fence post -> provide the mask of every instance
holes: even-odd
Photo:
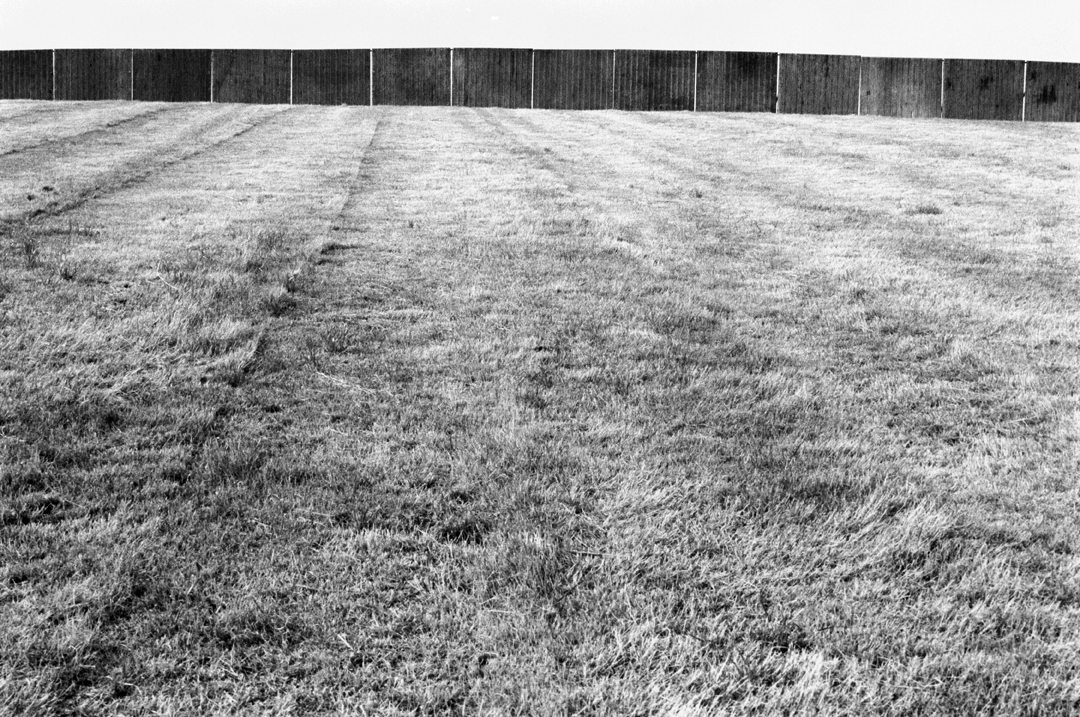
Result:
[[[695,50],[694,59],[694,77],[693,100],[692,111],[697,112],[698,82],[698,66],[699,52]]]
[[[861,116],[862,85],[863,65],[863,59],[861,55],[859,58],[859,67],[858,90],[858,95],[856,112],[856,116]]]
[[[1028,61],[1024,61],[1023,70],[1023,83],[1022,94],[1021,117],[1021,122],[1026,122],[1026,107],[1027,89],[1028,67]]]
[[[615,108],[616,61],[616,50],[612,50],[612,67],[611,90],[611,109]]]
[[[939,119],[944,117],[945,80],[945,59],[942,57],[941,64],[940,98],[939,105]]]

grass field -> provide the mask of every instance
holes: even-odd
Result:
[[[571,113],[499,110],[0,102],[0,714],[743,714],[1046,715],[1080,713],[1080,228],[1080,126],[725,114]]]

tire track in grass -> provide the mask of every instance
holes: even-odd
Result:
[[[860,502],[866,487],[829,474],[822,457],[796,455],[790,447],[814,435],[817,422],[827,425],[836,418],[809,396],[789,400],[787,379],[795,365],[759,332],[748,332],[739,324],[729,295],[716,302],[713,281],[730,291],[743,285],[742,275],[757,270],[754,256],[728,258],[710,274],[710,266],[696,266],[662,244],[682,207],[678,201],[648,202],[620,195],[621,180],[633,179],[645,197],[663,189],[663,181],[639,174],[649,166],[631,146],[600,154],[593,136],[588,168],[566,168],[576,158],[589,155],[588,141],[567,150],[555,184],[568,186],[602,217],[618,217],[617,232],[642,242],[644,252],[614,252],[630,270],[622,281],[611,279],[612,269],[600,269],[590,285],[590,299],[610,281],[616,290],[605,297],[615,305],[599,334],[576,344],[546,383],[559,386],[591,423],[591,452],[616,455],[611,486],[600,503],[605,537],[591,546],[596,555],[595,593],[581,601],[588,605],[620,605],[617,610],[581,622],[607,626],[582,642],[601,646],[589,657],[602,676],[604,660],[613,659],[608,651],[625,640],[647,653],[649,640],[664,638],[650,627],[630,637],[624,631],[625,623],[665,623],[678,633],[693,625],[693,607],[673,608],[717,592],[716,584],[698,582],[712,570],[727,574],[737,559],[726,542],[738,531],[751,552],[778,538],[767,523],[791,518],[790,534],[779,536],[784,547],[791,550],[815,530],[807,518],[817,513],[843,515]],[[679,647],[656,663],[633,660],[625,685],[653,684],[652,695],[671,690],[668,671],[707,669],[716,657],[706,648],[684,649],[693,639],[684,635]],[[762,558],[756,579],[776,590],[770,571],[784,571],[786,561]],[[691,554],[669,530],[672,520],[697,535]],[[586,230],[581,237],[585,263],[605,265],[592,254],[594,238]],[[552,225],[574,225],[575,218],[556,202]],[[771,640],[764,637],[747,640],[747,655]],[[748,597],[736,586],[726,596],[736,604]],[[662,256],[665,271],[654,272],[650,258]],[[565,138],[571,133],[549,127],[550,137]],[[524,124],[530,118],[508,115]],[[700,550],[714,557],[703,562]]]
[[[976,335],[992,336],[1005,328],[994,309],[975,305],[963,293],[963,281],[950,277],[938,284],[935,274],[921,278],[928,288],[927,292],[914,292],[914,301],[903,296],[901,304],[882,304],[864,288],[853,287],[852,291],[858,290],[856,305],[873,300],[874,322],[879,322],[881,334],[875,340],[873,324],[868,334],[866,327],[837,336],[834,328],[820,331],[814,329],[822,324],[814,318],[831,312],[850,313],[852,309],[842,306],[829,308],[812,303],[828,301],[829,292],[835,291],[838,272],[835,261],[848,263],[850,257],[861,257],[856,261],[889,262],[874,247],[858,240],[864,234],[856,228],[840,232],[816,230],[810,227],[791,248],[802,247],[802,255],[798,262],[801,270],[789,279],[792,288],[800,291],[791,298],[811,312],[810,317],[798,318],[797,314],[787,309],[780,316],[806,327],[805,336],[829,351],[836,352],[834,370],[841,375],[862,364],[868,367],[871,379],[887,374],[908,376],[918,382],[938,376],[950,381],[959,380],[962,392],[945,400],[945,405],[953,407],[956,424],[975,429],[976,435],[965,438],[970,440],[987,431],[997,432],[993,425],[1002,418],[999,412],[1001,403],[1016,404],[1017,398],[986,401],[966,392],[968,387],[977,392],[986,391],[985,379],[979,379],[978,371],[972,372],[970,349],[949,352],[950,334],[972,337]],[[918,307],[927,303],[925,297],[933,293],[930,286],[956,287],[950,293],[955,306],[961,306],[961,311],[943,309],[940,305],[929,309],[929,313],[920,317],[917,312],[926,312]],[[932,433],[927,433],[918,444],[918,451],[933,446],[954,461],[963,458],[954,441],[941,441]],[[992,339],[1002,369],[1020,359],[1013,346]],[[927,424],[928,431],[949,424],[941,414],[940,397],[932,414],[938,414],[938,420]],[[946,336],[944,348],[929,346],[930,354],[925,353],[924,345],[943,332]],[[905,338],[909,331],[917,344],[908,348],[896,346],[897,341]],[[670,145],[664,142],[649,141],[636,143],[646,146]],[[883,416],[882,426],[895,423],[894,416]],[[1024,439],[1024,428],[1011,429],[1019,439]],[[925,330],[920,327],[929,320],[938,325]],[[972,325],[973,312],[985,326]],[[907,274],[920,275],[918,268],[911,267]],[[909,356],[894,355],[898,348]],[[1047,426],[1035,429],[1043,436]],[[927,337],[919,341],[919,333],[929,333]],[[993,371],[991,362],[982,367]],[[850,303],[840,296],[841,304]],[[913,320],[920,325],[911,326]]]
[[[4,100],[0,102],[0,123],[19,122],[32,115],[45,120],[55,123],[66,124],[70,121],[71,127],[78,128],[80,124],[79,117],[69,118],[65,115],[77,115],[81,111],[91,112],[95,114],[116,112],[120,114],[137,113],[142,109],[130,102],[124,101],[111,102],[103,101],[73,102],[55,102],[51,100],[24,100],[20,101]],[[37,132],[42,129],[39,122],[35,122]]]
[[[408,600],[387,632],[398,636],[393,645],[359,625],[350,633],[349,644],[366,645],[365,661],[431,661],[434,646],[452,638],[440,628],[422,628],[405,620],[434,602],[440,612],[472,615],[484,628],[473,643],[460,645],[436,675],[461,691],[510,710],[517,704],[558,703],[560,693],[596,700],[601,693],[614,705],[653,704],[669,685],[669,671],[709,664],[700,654],[675,656],[668,667],[628,663],[623,680],[606,692],[597,691],[612,652],[637,611],[666,610],[668,583],[686,568],[652,566],[656,525],[678,496],[662,479],[675,473],[694,488],[708,491],[710,464],[700,466],[701,474],[655,463],[670,449],[634,422],[649,423],[650,380],[660,393],[704,373],[698,360],[664,362],[674,347],[639,326],[665,317],[652,315],[648,289],[664,288],[648,263],[631,254],[596,248],[562,186],[568,183],[515,148],[513,136],[478,128],[478,120],[493,115],[467,112],[444,119],[436,161],[405,119],[390,123],[373,156],[387,178],[376,182],[357,227],[359,246],[341,251],[342,266],[352,269],[331,282],[371,309],[370,319],[409,318],[413,328],[383,322],[378,358],[338,357],[335,375],[368,379],[357,399],[364,410],[331,409],[341,430],[362,446],[381,435],[386,448],[365,465],[382,477],[372,485],[378,512],[345,513],[342,524],[391,531],[383,555],[397,556],[385,564],[356,563],[379,592],[403,591]],[[491,655],[491,677],[479,681],[459,674],[470,651]],[[492,610],[477,614],[464,595],[481,587]],[[416,689],[399,688],[398,705],[421,709]],[[592,203],[592,188],[578,181],[573,193]],[[408,562],[406,551],[424,551],[420,562]],[[452,524],[445,516],[451,507],[463,516]],[[506,684],[526,685],[515,699]],[[410,565],[411,585],[396,565]],[[645,341],[650,347],[636,356],[634,346]]]
[[[80,270],[103,253],[109,258],[100,282],[64,281],[41,272],[14,288],[17,301],[5,305],[0,371],[6,401],[0,407],[4,475],[0,512],[9,539],[0,546],[4,565],[21,565],[26,577],[13,594],[0,634],[0,666],[15,704],[30,699],[54,709],[107,710],[118,678],[148,702],[194,713],[246,699],[254,680],[279,694],[295,689],[296,672],[267,668],[254,677],[250,666],[265,653],[289,665],[301,654],[317,660],[336,639],[304,641],[311,609],[295,582],[304,567],[278,562],[310,551],[309,490],[294,456],[320,437],[295,431],[308,372],[290,370],[294,308],[278,315],[246,293],[294,262],[311,261],[346,200],[377,115],[353,109],[294,108],[230,140],[71,211],[74,221],[104,227],[99,242],[80,247]],[[39,575],[31,558],[44,550],[59,564],[92,554],[80,578],[80,604],[61,606],[70,575]],[[78,623],[79,656],[63,652],[48,664],[28,666],[20,655]],[[279,652],[276,637],[264,641],[257,603],[293,625]],[[236,371],[217,371],[251,347]],[[37,615],[52,615],[54,622],[42,625]],[[294,292],[311,290],[302,277]],[[170,227],[158,227],[164,212]]]
[[[1014,143],[988,138],[979,126],[961,126],[953,143],[935,151],[950,154],[948,163],[884,150],[878,160],[863,152],[854,152],[855,161],[846,159],[845,146],[858,148],[876,138],[877,124],[852,126],[846,141],[838,134],[835,147],[813,153],[785,153],[778,159],[765,152],[743,160],[742,166],[718,159],[710,152],[682,155],[686,127],[673,119],[631,115],[617,117],[621,134],[634,127],[648,128],[657,161],[679,167],[707,187],[718,172],[754,181],[762,198],[772,196],[771,206],[761,207],[770,215],[792,218],[792,210],[815,217],[803,223],[803,231],[817,250],[807,256],[824,265],[832,255],[850,251],[855,237],[866,252],[866,239],[881,249],[875,255],[900,260],[936,277],[932,283],[977,291],[981,303],[993,305],[997,312],[1018,301],[1039,309],[1043,301],[1075,298],[1078,286],[1071,280],[1076,261],[1059,250],[1070,245],[1067,235],[1059,240],[1052,254],[1046,245],[1048,230],[1069,226],[1069,218],[1077,215],[1077,208],[1061,201],[1060,176],[1029,175],[1032,169],[1053,164],[1051,156],[1035,162],[1023,154],[1037,145],[1025,136],[1013,137]],[[1017,191],[1017,182],[1026,193],[1024,213],[1033,220],[1011,220],[1012,228],[1004,230],[997,226],[998,207],[983,208],[989,196],[1007,198]],[[919,124],[896,122],[900,136],[891,136],[888,148],[929,145],[932,136]],[[816,125],[794,127],[803,134],[816,129],[835,135],[831,123],[808,119]],[[961,237],[987,221],[986,212],[995,218],[987,236]],[[788,127],[776,127],[762,139],[749,140],[766,147],[785,144],[767,139]],[[1006,169],[996,168],[991,181],[984,177],[987,163],[1004,161]],[[773,168],[768,184],[761,182],[762,164]],[[725,126],[728,122],[717,120],[702,127]],[[982,144],[990,144],[995,151],[985,156]],[[829,253],[823,251],[838,239],[841,243]],[[1011,237],[1008,246],[993,235]],[[963,152],[978,142],[979,152]],[[830,158],[829,167],[821,167],[822,158]],[[1058,139],[1054,127],[1046,132]]]
[[[951,359],[967,360],[964,355],[949,357],[950,335],[964,337],[972,329],[972,320],[977,319],[991,335],[1003,329],[1000,304],[1003,298],[996,292],[988,292],[976,303],[965,289],[971,284],[962,272],[935,267],[932,271],[909,258],[905,272],[907,282],[916,277],[927,286],[927,292],[915,292],[900,304],[883,304],[867,293],[867,288],[852,287],[851,291],[861,291],[855,304],[870,303],[871,321],[880,322],[885,330],[891,325],[900,327],[901,331],[882,336],[874,343],[867,342],[868,335],[863,328],[851,341],[833,336],[821,336],[819,332],[809,332],[806,339],[824,340],[826,349],[832,343],[838,372],[854,360],[878,366],[880,370],[908,372],[918,380],[928,373],[959,377],[971,372]],[[846,188],[827,196],[819,188],[804,186],[796,166],[794,176],[775,179],[775,186],[762,193],[779,195],[782,190],[811,196],[799,201],[806,206],[801,215],[789,215],[787,226],[796,233],[788,244],[790,250],[798,249],[800,257],[792,263],[800,269],[788,278],[790,302],[801,303],[826,298],[843,273],[837,263],[856,267],[869,265],[896,266],[878,247],[880,242],[867,242],[865,237],[880,238],[884,230],[874,228],[875,220],[867,219],[868,211],[859,205],[861,180],[857,177],[847,177]],[[667,125],[640,119],[654,137],[644,142],[628,136],[626,144],[647,147],[657,163],[664,163],[662,147],[673,153],[684,147],[685,128],[678,124]],[[906,368],[902,355],[889,357],[896,352],[895,343],[905,335],[904,323],[914,321],[924,325],[932,314],[935,326],[927,330],[914,326],[912,330],[930,334],[922,343],[933,339],[933,335],[946,337],[928,354],[918,345],[899,351],[908,353],[913,363]],[[804,215],[820,206],[842,204],[834,211],[845,212],[843,205],[852,205],[854,221],[833,221],[819,228],[815,219]],[[693,154],[674,158],[684,170],[672,170],[673,182],[681,171],[688,173],[692,165],[705,166],[710,174],[717,166],[711,155],[690,149]],[[927,297],[934,294],[930,287],[944,290],[946,301],[954,308],[944,307]],[[797,322],[811,330],[818,322],[798,318]],[[786,308],[780,317],[796,322],[796,315]],[[997,348],[1009,356],[1010,347],[1002,345]],[[880,223],[895,223],[894,218],[885,216]],[[810,307],[816,315],[824,309]],[[621,118],[622,124],[631,123],[631,119]],[[782,166],[770,173],[776,177]],[[818,185],[823,181],[818,169]],[[851,276],[839,280],[850,283]],[[731,165],[725,159],[722,169]],[[879,279],[869,284],[882,284]]]
[[[841,606],[827,599],[832,574],[860,575],[855,583],[869,589],[878,575],[889,574],[893,551],[918,553],[927,550],[929,535],[900,537],[905,521],[942,523],[939,538],[950,542],[952,553],[944,562],[959,567],[983,554],[993,537],[997,517],[966,512],[978,505],[969,499],[947,499],[937,482],[946,477],[937,461],[943,457],[954,465],[964,456],[932,436],[924,437],[918,448],[939,450],[936,457],[912,451],[902,443],[903,432],[887,439],[870,426],[854,425],[846,416],[865,418],[865,410],[881,411],[844,384],[844,370],[837,366],[833,375],[814,370],[821,356],[815,351],[809,363],[799,357],[802,340],[828,350],[834,328],[814,326],[823,313],[838,310],[811,297],[799,296],[813,279],[803,267],[822,267],[819,259],[803,253],[827,233],[812,228],[794,244],[784,249],[793,259],[776,266],[761,265],[760,270],[773,273],[780,267],[779,293],[740,308],[741,291],[721,291],[718,306],[727,306],[731,319],[748,328],[742,312],[766,307],[789,296],[795,301],[790,315],[807,328],[794,331],[767,323],[742,336],[767,357],[773,344],[787,345],[790,360],[768,368],[761,366],[739,381],[745,386],[772,384],[774,392],[751,392],[742,424],[760,422],[755,440],[773,444],[780,454],[771,457],[767,447],[757,478],[773,485],[761,495],[773,504],[765,513],[757,512],[739,482],[755,480],[755,472],[738,459],[738,424],[726,435],[721,423],[695,420],[694,392],[668,388],[666,399],[677,398],[682,404],[686,424],[694,424],[698,447],[715,443],[743,473],[734,485],[716,486],[716,478],[725,474],[724,462],[690,460],[690,470],[675,483],[670,465],[662,468],[606,505],[615,519],[607,528],[617,534],[624,530],[624,546],[638,545],[637,560],[602,572],[611,575],[659,557],[648,579],[631,580],[636,594],[647,592],[650,581],[659,598],[665,592],[665,579],[678,586],[681,602],[717,599],[716,577],[709,577],[709,565],[720,575],[730,575],[735,565],[756,564],[754,571],[739,570],[772,599],[781,599],[789,615],[803,613],[800,620],[776,623],[768,619],[750,619],[745,630],[751,640],[791,655],[790,666],[798,665],[811,648],[845,651],[848,638],[830,627],[829,611]],[[675,148],[657,140],[662,133],[648,130],[635,134],[632,127],[614,143],[609,135],[604,145],[611,164],[653,166],[657,175],[643,184],[650,192],[663,191],[667,183],[681,189],[699,155],[663,157]],[[699,237],[685,236],[685,249],[701,265],[689,275],[701,278],[669,326],[690,339],[713,344],[726,338],[699,315],[691,323],[686,308],[706,302],[708,277],[732,275],[748,257],[716,257],[700,253],[694,243]],[[902,568],[892,578],[898,585],[911,584],[916,594],[905,608],[886,596],[867,595],[867,609],[860,621],[868,630],[925,629],[925,594],[910,582],[914,576]],[[674,520],[695,536],[737,536],[743,547],[734,551],[726,541],[697,537],[689,543],[700,558],[682,566],[674,555],[640,546],[665,539],[664,523]],[[861,484],[869,468],[881,478],[870,493],[858,489],[846,496],[837,493],[828,474],[848,475]],[[939,421],[966,422],[964,402],[948,398],[945,411],[924,408]],[[1032,609],[1041,609],[1042,599],[1021,581],[987,599],[985,604],[1000,607],[1008,590],[1021,589]],[[698,398],[724,404],[724,381],[707,381],[698,382]],[[639,202],[641,222],[663,222],[665,202]],[[667,606],[662,600],[637,602],[637,619],[663,617]],[[975,574],[990,586],[1011,558],[1001,557]],[[679,624],[701,627],[703,614],[674,614],[673,631],[680,632]],[[869,543],[862,549],[853,551],[842,535],[851,530],[861,532]],[[1052,569],[1040,572],[1033,579],[1066,589]],[[961,641],[948,658],[956,665],[966,664],[967,650]],[[883,643],[880,651],[894,659],[903,655],[902,645]],[[881,378],[898,370],[896,361],[884,361],[875,368]],[[582,180],[586,173],[574,173],[575,191],[590,197],[590,189]],[[908,488],[888,484],[907,472],[918,481]],[[574,146],[564,153],[568,163],[588,152],[588,147]],[[948,627],[960,641],[966,623],[961,615]],[[666,206],[694,217],[698,210],[673,201]],[[888,671],[870,679],[905,680],[904,674]],[[795,475],[806,472],[826,477],[819,485]],[[738,405],[737,401],[722,412],[705,410],[700,415],[718,418]],[[776,526],[768,524],[786,514],[780,507],[794,508],[789,519]],[[742,598],[737,590],[727,592],[730,607],[736,607]],[[690,663],[685,669],[706,669],[708,658]],[[785,670],[782,662],[773,661],[770,668],[777,677]],[[840,244],[841,252],[858,252],[859,244]],[[710,368],[722,366],[726,360],[714,348],[706,351],[721,360]],[[781,379],[794,368],[798,377],[795,383]],[[1039,651],[1038,640],[1028,640],[1024,649]],[[1009,650],[998,650],[994,659],[1009,660]],[[683,142],[681,151],[691,154],[698,149]],[[1008,509],[1000,514],[1002,520],[1016,520]],[[564,140],[573,134],[558,130],[552,134]],[[525,126],[530,118],[506,115]],[[937,692],[935,699],[951,699],[946,691]],[[742,449],[754,457],[752,441]],[[778,579],[799,565],[792,578]],[[799,497],[809,511],[800,515]],[[695,516],[689,506],[700,506],[702,512]],[[714,558],[702,562],[700,550]],[[859,667],[867,673],[879,672],[875,668]],[[783,407],[774,414],[769,404]],[[809,395],[789,401],[809,389]],[[597,173],[610,181],[609,172]],[[1046,504],[1039,512],[1048,516]],[[641,464],[648,465],[648,452]],[[1036,523],[1041,517],[1027,516]],[[636,160],[644,154],[648,162]],[[643,643],[637,652],[648,650]]]
[[[29,110],[14,117],[0,118],[4,126],[6,136],[0,140],[0,160],[8,156],[59,144],[75,144],[103,132],[108,132],[132,122],[143,120],[171,109],[178,109],[177,105],[124,105],[107,105],[103,107],[85,106],[85,113],[93,115],[88,119],[101,124],[88,128],[84,127],[86,120],[79,116],[77,122],[71,108],[62,107],[51,113]],[[51,128],[48,122],[50,115],[56,115],[60,121],[59,128]],[[28,115],[33,122],[32,126],[27,128],[11,127],[12,123],[24,124]],[[31,136],[22,137],[20,129]]]
[[[43,100],[39,101],[33,100],[17,101],[5,100],[0,102],[0,125],[12,122],[18,122],[29,116],[34,115],[47,117],[54,116],[62,116],[65,108],[56,106],[51,100]]]
[[[188,153],[184,160],[160,166],[140,183],[113,187],[114,192],[66,208],[78,227],[93,227],[93,232],[80,233],[64,262],[72,267],[73,276],[54,276],[53,257],[45,254],[37,271],[28,272],[27,282],[4,285],[15,294],[39,292],[41,282],[59,284],[29,304],[13,304],[21,310],[5,316],[4,330],[19,323],[18,314],[40,309],[62,335],[68,306],[91,304],[74,341],[97,341],[102,323],[137,324],[146,306],[154,307],[177,290],[163,274],[180,271],[190,262],[204,259],[217,265],[201,267],[202,272],[225,272],[255,249],[246,245],[265,232],[279,233],[291,243],[282,249],[302,272],[313,242],[317,244],[347,196],[338,193],[341,169],[323,159],[327,151],[310,160],[297,158],[307,141],[302,120],[310,115],[336,136],[348,136],[354,129],[340,127],[348,118],[327,113],[328,119],[297,109],[290,122],[262,123],[250,137],[238,133]],[[55,338],[43,331],[36,340],[22,341],[21,350],[7,358],[16,362],[18,353],[66,356],[66,349],[46,345]],[[149,328],[134,343],[149,342],[151,351],[163,349],[161,332],[186,330],[171,319]],[[258,272],[264,258],[254,254],[247,259],[241,273]],[[17,258],[8,254],[5,268],[12,279],[21,278],[13,271]],[[182,298],[175,295],[178,310],[190,310]],[[236,287],[224,286],[225,297]],[[93,373],[102,367],[86,366]]]
[[[53,302],[70,327],[50,334],[56,348],[25,363],[27,376],[58,371],[70,382],[78,354],[91,380],[71,403],[94,431],[110,431],[109,469],[87,476],[69,497],[60,479],[75,451],[17,479],[45,481],[0,513],[10,548],[8,645],[0,625],[0,666],[11,666],[15,693],[61,708],[198,712],[277,708],[307,711],[573,713],[896,711],[974,712],[993,704],[1067,713],[1072,631],[1066,610],[1077,600],[1068,561],[1072,532],[964,523],[932,500],[913,506],[911,484],[862,502],[813,484],[821,463],[849,466],[864,453],[859,412],[836,425],[836,414],[862,406],[863,376],[833,395],[826,345],[837,302],[802,265],[825,232],[811,228],[784,247],[767,246],[782,238],[740,228],[745,207],[709,209],[684,189],[694,142],[673,148],[644,126],[600,145],[609,118],[447,109],[292,110],[237,139],[72,210],[74,221],[103,228],[101,243],[79,251],[106,254],[126,282],[123,308],[100,314],[101,288],[55,279],[34,282],[34,298],[5,303],[3,317]],[[152,276],[170,252],[197,258],[188,274],[209,275],[234,265],[235,227],[280,227],[320,262],[292,310],[261,323],[272,339],[238,387],[189,372],[183,353],[164,353],[151,370],[194,410],[182,420],[128,373],[166,332],[160,320],[138,322],[140,304],[166,301],[173,291]],[[126,444],[92,400],[101,393],[146,408],[138,420],[183,439],[176,447],[152,432]],[[12,379],[11,361],[44,332],[0,325],[23,349],[0,352],[0,379]],[[108,355],[94,336],[131,341],[115,374],[97,374]],[[738,245],[725,251],[697,246],[707,232]],[[176,454],[201,441],[197,460],[185,469]],[[106,495],[91,513],[72,506]],[[354,118],[383,118],[371,133]],[[726,201],[754,201],[752,186]],[[845,238],[829,251],[856,250]],[[847,433],[821,445],[828,429]]]
[[[904,195],[909,185],[901,163],[895,172],[874,170],[879,179],[861,169],[845,168],[838,174],[801,162],[781,173],[782,165],[773,170],[777,188],[806,195],[802,202],[816,215],[822,207],[833,217],[821,228],[812,216],[795,227],[794,247],[801,247],[800,270],[792,279],[803,287],[796,300],[808,305],[812,316],[839,315],[852,324],[848,331],[816,331],[819,320],[801,319],[811,338],[831,353],[838,374],[862,365],[865,379],[876,380],[886,373],[920,384],[935,383],[949,387],[948,398],[925,396],[932,403],[923,411],[909,405],[913,417],[898,417],[894,405],[883,424],[904,426],[920,437],[915,449],[925,451],[929,445],[949,463],[966,462],[966,448],[986,438],[1007,435],[1021,446],[1033,440],[1056,441],[1057,427],[1045,409],[1024,410],[1021,406],[1057,405],[1050,413],[1071,414],[1063,372],[1074,362],[1070,350],[1073,319],[1071,280],[1060,281],[1071,261],[1045,256],[1025,257],[1016,268],[1002,264],[974,274],[943,235],[978,225],[976,217],[943,223],[893,211],[874,214],[873,200]],[[656,138],[646,144],[676,150],[683,145],[680,125],[644,121]],[[1042,202],[1061,202],[1052,182],[1042,181],[1031,188],[1031,212],[1042,213]],[[1019,146],[1006,145],[1009,164],[1020,167],[1033,142],[1025,138]],[[1034,369],[1041,382],[1037,392],[1012,388]],[[1031,361],[1032,347],[1052,362],[1046,370]],[[1003,176],[993,194],[1008,196],[1011,178]],[[928,142],[927,135],[917,132],[893,141]],[[960,151],[969,144],[966,135],[953,140]],[[1027,348],[1017,348],[1016,336],[1026,337]],[[1018,273],[1032,280],[1017,287]],[[971,134],[981,141],[984,135],[971,127]],[[1016,420],[1033,411],[1034,420]],[[1070,461],[1068,453],[1059,453],[1058,460]],[[815,181],[805,182],[811,170]],[[712,164],[706,154],[699,161]],[[926,250],[927,244],[943,245]]]
[[[318,292],[321,315],[309,319],[319,342],[311,361],[326,377],[312,382],[325,431],[312,464],[327,492],[311,508],[326,519],[332,537],[314,557],[304,581],[319,590],[326,619],[351,651],[359,693],[356,701],[373,709],[444,710],[479,706],[487,689],[473,669],[488,649],[499,646],[491,633],[503,629],[477,604],[472,590],[490,569],[492,596],[522,592],[524,610],[534,588],[513,572],[505,561],[522,560],[544,571],[548,537],[530,537],[542,512],[553,519],[563,508],[538,502],[542,479],[555,469],[563,482],[575,463],[567,455],[543,456],[534,419],[514,417],[517,368],[506,375],[494,363],[534,338],[508,326],[507,336],[477,336],[488,299],[469,293],[483,291],[495,271],[516,284],[509,299],[492,298],[499,313],[513,310],[523,269],[515,248],[490,239],[491,218],[484,210],[497,184],[460,178],[491,137],[469,121],[444,113],[393,109],[378,129],[359,179],[361,189],[346,206],[339,236],[328,255]],[[540,579],[540,605],[558,611],[558,588],[569,576],[553,573]],[[427,676],[415,684],[396,679],[405,664],[423,664]],[[368,536],[373,550],[359,553],[349,547],[357,536]],[[447,615],[446,623],[434,624],[422,617],[434,611]],[[380,665],[392,666],[389,682],[379,677]],[[373,618],[341,621],[336,615],[366,615]],[[474,640],[469,626],[488,622]],[[516,517],[516,507],[534,512],[533,517]],[[508,681],[518,667],[506,663]],[[466,220],[466,210],[480,213]],[[478,271],[475,283],[465,277]]]
[[[9,206],[24,205],[26,209],[5,212],[0,218],[0,228],[8,233],[19,223],[55,218],[81,206],[88,201],[137,183],[173,164],[184,161],[245,132],[281,112],[282,108],[256,107],[212,109],[207,119],[208,107],[186,106],[169,113],[160,112],[125,125],[120,133],[106,131],[94,132],[96,143],[77,142],[61,143],[62,147],[46,147],[0,160],[6,191],[0,190],[0,197],[10,201]],[[141,134],[157,132],[160,122],[167,125],[162,138],[147,144],[137,139]],[[195,127],[186,121],[186,117],[194,117]]]

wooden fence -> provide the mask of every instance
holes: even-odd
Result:
[[[863,57],[861,63],[861,89],[859,114],[871,115],[928,118],[941,116],[941,94],[942,64],[940,60],[923,59]]]
[[[533,107],[540,109],[589,110],[611,109],[613,105],[614,50],[536,50],[533,54],[534,61],[533,84]]]
[[[694,109],[695,67],[695,53],[686,51],[631,50],[614,52],[614,108],[621,110],[689,111]]]
[[[212,101],[219,102],[270,104],[290,104],[292,78],[291,67],[291,53],[287,50],[215,50],[213,54],[212,73]]]
[[[1024,108],[1024,63],[1019,61],[989,60],[966,60],[948,59],[944,61],[942,115],[947,118],[991,120],[1022,120]]]
[[[283,50],[135,50],[107,49],[0,51],[0,99],[115,100],[372,105],[411,105],[561,109],[612,109],[638,111],[777,112],[803,114],[853,114],[903,117],[1080,122],[1080,63],[869,57],[748,52],[631,50],[541,50],[486,48],[411,48],[407,49]]]
[[[144,101],[189,102],[209,102],[211,98],[212,74],[212,52],[208,50],[134,50],[132,60],[132,99]]]
[[[1032,121],[1064,121],[1073,122],[1080,121],[1080,64],[1062,63],[1032,62],[1028,64],[1026,76],[1026,102],[1025,119]]]
[[[783,54],[779,56],[778,112],[801,114],[857,114],[860,72],[860,57],[840,55]]]
[[[371,100],[371,73],[370,50],[296,50],[292,56],[292,100],[294,104],[351,105],[369,105]]]
[[[530,108],[532,101],[532,54],[531,50],[511,49],[454,49],[453,54],[453,104],[457,106],[480,107]]]
[[[79,49],[75,50],[56,50],[54,58],[54,98],[58,100],[118,100],[131,98],[131,52],[127,50]]]
[[[699,52],[697,59],[697,84],[695,110],[700,111],[743,112],[775,112],[777,99],[777,55],[773,53],[733,52]]]
[[[381,49],[372,51],[373,75],[373,104],[446,106],[451,103],[451,52],[449,48],[433,48],[415,49]]]
[[[31,50],[27,51],[0,51],[0,99],[14,99],[47,100],[53,98],[53,52],[48,50]]]

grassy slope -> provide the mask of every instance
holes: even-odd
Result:
[[[153,112],[96,132],[42,144],[23,126],[22,151],[0,158],[0,195],[55,194],[7,214],[0,267],[0,521],[5,570],[0,588],[0,706],[74,710],[609,713],[783,711],[1042,714],[1077,710],[1076,448],[1077,138],[1075,127],[769,116],[152,106]],[[63,126],[103,127],[120,105],[79,105]]]

